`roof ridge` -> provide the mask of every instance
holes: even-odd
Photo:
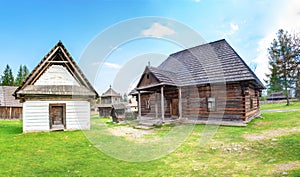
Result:
[[[119,93],[111,87],[111,86],[110,84],[110,88],[109,88],[100,96],[112,96],[110,95],[120,96],[120,93]]]
[[[201,47],[208,45],[209,45],[220,42],[225,41],[227,43],[226,39],[221,39],[216,41],[215,41],[202,44],[192,47],[179,51],[171,54],[169,56],[175,55],[182,52],[196,48]]]
[[[156,67],[150,66],[151,67],[147,66],[145,67],[149,67],[150,69],[150,67],[155,69],[163,71],[168,72],[175,74],[177,74],[175,72],[168,70],[167,70],[163,68]]]

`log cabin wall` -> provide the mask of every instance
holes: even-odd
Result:
[[[245,115],[244,119],[245,121],[253,116],[257,115],[259,112],[259,95],[260,95],[259,91],[254,89],[250,87],[247,87],[245,90]]]
[[[214,119],[235,120],[242,120],[244,116],[243,95],[241,89],[240,83],[230,83],[232,84],[227,84],[225,88],[221,86],[213,86],[212,85],[213,89],[208,85],[193,87],[186,87],[182,89],[182,108],[184,118],[195,118],[206,119],[209,117]],[[209,110],[208,104],[209,98],[213,98],[215,101],[215,106],[214,110]],[[215,90],[213,94],[211,90]]]
[[[190,119],[196,118],[205,120],[209,118],[216,119],[221,119],[229,121],[244,121],[253,116],[257,114],[259,110],[259,91],[252,88],[243,86],[241,83],[237,82],[235,83],[229,83],[225,86],[221,86],[215,85],[210,86],[209,84],[197,86],[182,87],[182,117]],[[141,110],[142,116],[151,117],[156,117],[156,112],[159,119],[161,116],[161,107],[160,100],[161,96],[159,91],[157,89],[157,92],[149,93],[141,95]],[[164,99],[165,117],[171,117],[171,100],[178,97],[178,89],[173,87],[164,87]],[[214,110],[210,110],[208,104],[210,98],[213,98],[215,101]]]

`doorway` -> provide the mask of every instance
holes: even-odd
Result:
[[[62,130],[66,128],[66,114],[65,112],[66,104],[49,104],[49,111],[50,125],[50,129],[53,130]]]
[[[179,117],[178,102],[178,98],[173,98],[171,101],[171,117],[174,117],[178,118]]]

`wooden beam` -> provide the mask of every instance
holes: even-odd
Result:
[[[164,122],[164,112],[165,114],[164,105],[164,88],[162,85],[161,90],[161,110],[162,118],[162,122]]]
[[[178,96],[179,104],[178,102],[179,115],[179,119],[183,118],[182,117],[182,100],[181,87],[179,87],[178,92]]]
[[[68,63],[68,61],[46,61],[49,63]]]
[[[138,118],[140,121],[141,117],[141,94],[139,90],[138,92]]]

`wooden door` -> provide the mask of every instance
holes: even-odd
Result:
[[[53,129],[64,129],[65,127],[65,104],[50,104],[49,107],[50,107],[49,111],[50,115],[50,128]]]
[[[175,98],[171,100],[171,116],[174,117],[178,117],[179,116],[178,105],[178,98]]]

